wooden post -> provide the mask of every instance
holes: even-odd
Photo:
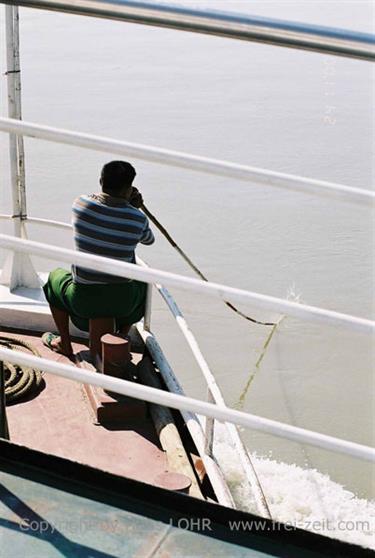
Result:
[[[0,437],[4,438],[9,440],[9,433],[7,421],[6,408],[5,384],[4,366],[3,361],[0,361]]]
[[[214,430],[214,426],[215,420],[210,417],[206,417],[205,422],[205,453],[212,458],[213,454],[213,450]],[[211,390],[208,387],[207,396],[207,401],[211,403],[215,403]]]
[[[147,291],[146,296],[145,311],[143,323],[143,326],[146,331],[150,331],[151,323],[151,319],[152,297],[152,284],[147,284]]]
[[[167,407],[151,404],[150,410],[154,425],[162,447],[166,453],[168,462],[168,467],[173,471],[182,474],[192,482],[189,488],[189,494],[198,498],[203,498],[201,490],[199,486],[194,472],[187,455],[171,412]],[[157,376],[151,361],[149,357],[143,357],[138,366],[138,372],[139,378],[143,384],[160,389],[162,388],[160,381]]]

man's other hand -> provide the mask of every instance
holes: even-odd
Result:
[[[129,201],[130,204],[137,208],[140,208],[143,204],[143,199],[142,195],[138,190],[137,188],[133,187],[132,188],[132,192]]]

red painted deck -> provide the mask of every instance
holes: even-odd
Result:
[[[117,474],[153,484],[156,477],[168,470],[166,456],[159,443],[152,423],[149,417],[134,418],[112,426],[104,426],[96,423],[96,417],[83,385],[44,372],[45,388],[32,400],[8,406],[7,411],[10,439],[16,443],[83,463]],[[40,338],[35,336],[4,333],[7,337],[14,335],[32,343],[44,357],[59,362],[73,364],[67,358],[54,352],[43,346]],[[73,343],[75,355],[87,350],[87,346]]]

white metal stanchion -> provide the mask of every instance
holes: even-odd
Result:
[[[6,24],[7,81],[8,95],[8,111],[9,117],[18,120],[22,119],[21,104],[21,87],[19,45],[19,15],[17,6],[5,6]],[[26,216],[25,164],[23,136],[10,133],[9,138],[10,172],[12,196],[14,232],[15,236],[26,239],[26,233],[23,222]],[[6,260],[0,280],[1,283],[8,285],[11,291],[21,286],[32,288],[40,288],[40,281],[29,256],[25,254],[19,254],[12,252]]]

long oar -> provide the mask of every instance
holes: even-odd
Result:
[[[187,263],[192,270],[204,281],[208,282],[207,278],[196,266],[182,249],[178,245],[165,228],[149,210],[143,204],[141,208],[146,215],[154,224],[164,236],[167,240],[176,250],[183,258]],[[227,306],[232,310],[238,314],[245,319],[259,325],[268,326],[274,327],[278,322],[265,322],[259,321],[247,315],[242,312],[236,307],[228,301],[224,301]]]

